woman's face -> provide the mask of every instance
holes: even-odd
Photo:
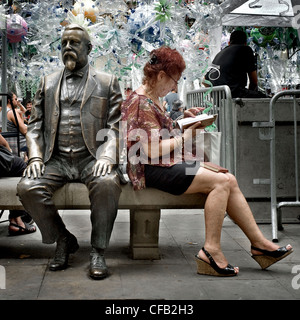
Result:
[[[180,80],[181,76],[181,74],[168,74],[164,71],[160,71],[160,72],[158,75],[158,79],[156,85],[156,92],[159,97],[163,97],[167,95],[173,89],[175,89],[177,92],[178,81]]]

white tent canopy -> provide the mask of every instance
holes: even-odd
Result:
[[[274,0],[261,0],[257,1],[252,0],[248,1],[247,1],[242,5],[236,9],[232,11],[232,13],[237,14],[248,14],[250,13],[254,15],[261,15],[278,16],[282,15],[287,16],[294,16],[291,0],[278,1]]]
[[[222,24],[229,26],[262,26],[285,27],[291,27],[295,21],[297,13],[300,9],[300,0],[239,0],[229,1],[227,0],[220,5],[223,7],[225,14],[222,20]],[[299,21],[298,33],[300,26],[300,22]]]

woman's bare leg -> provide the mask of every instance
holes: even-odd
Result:
[[[192,183],[185,193],[195,193],[199,192],[207,194],[204,211],[205,215],[205,230],[206,230],[204,247],[212,256],[219,267],[224,268],[229,264],[222,252],[220,243],[221,237],[221,233],[224,217],[228,202],[228,199],[230,195],[230,179],[225,175],[219,175],[203,168],[200,168]],[[198,254],[200,258],[208,262],[209,261],[204,253],[201,249]],[[235,271],[238,272],[238,267]]]
[[[248,238],[250,241],[252,246],[270,251],[277,250],[279,246],[268,240],[264,236],[257,225],[250,208],[246,200],[239,187],[235,177],[230,174],[226,174],[230,180],[230,195],[228,199],[227,212],[234,222],[238,225]],[[256,254],[260,254],[259,252],[252,250],[252,253]]]
[[[200,192],[208,194],[204,209],[205,215],[205,220],[206,234],[204,247],[213,257],[220,268],[226,267],[228,263],[222,252],[220,243],[222,226],[225,212],[226,211],[232,219],[242,230],[248,238],[253,246],[263,249],[271,251],[278,249],[278,246],[264,237],[257,225],[250,208],[238,185],[236,179],[233,175],[229,174],[216,173],[202,168],[200,168],[191,185],[185,193],[195,193]],[[200,249],[199,255],[203,260],[208,261],[204,253]],[[253,249],[252,254],[261,254]]]

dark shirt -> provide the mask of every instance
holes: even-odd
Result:
[[[178,110],[174,111],[176,110],[171,110],[170,114],[170,118],[173,120],[175,120],[179,117],[183,115],[183,112],[182,112]]]
[[[256,63],[254,55],[252,50],[249,46],[243,45],[233,44],[225,48],[217,54],[212,63],[218,70],[212,69],[206,74],[205,79],[209,80],[214,86],[227,85],[230,87],[233,97],[237,97],[239,92],[239,88],[245,88],[247,84],[247,74],[251,72],[256,70]]]

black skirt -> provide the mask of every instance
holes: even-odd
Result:
[[[179,195],[184,193],[188,189],[192,182],[200,166],[199,162],[190,163],[182,162],[183,163],[176,164],[170,167],[165,167],[149,165],[145,165],[145,177],[146,187],[156,188],[163,191],[170,193],[174,195]]]

